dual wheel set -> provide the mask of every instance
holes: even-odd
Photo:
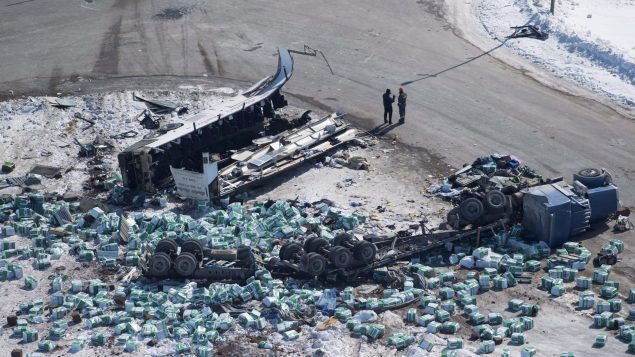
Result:
[[[281,247],[279,256],[282,261],[299,262],[302,270],[311,275],[317,276],[325,272],[329,266],[329,262],[337,269],[343,269],[362,264],[367,264],[373,261],[375,257],[377,249],[375,245],[367,241],[361,241],[354,239],[350,234],[339,234],[334,238],[332,246],[326,239],[315,236],[310,237],[305,241],[303,246],[294,242],[286,243]]]
[[[459,206],[459,211],[461,219],[473,224],[478,221],[487,214],[492,215],[503,214],[508,206],[508,200],[505,194],[498,190],[493,190],[486,193],[485,196],[481,199],[475,197],[471,197],[463,200]]]
[[[197,240],[190,239],[185,241],[181,244],[179,253],[179,246],[176,241],[169,239],[164,239],[159,241],[152,256],[149,261],[148,270],[151,276],[160,277],[167,277],[173,268],[177,275],[184,278],[192,276],[198,267],[204,256],[204,249],[201,243]]]

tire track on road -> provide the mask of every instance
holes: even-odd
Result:
[[[103,36],[98,57],[92,70],[92,74],[118,74],[119,65],[120,47],[121,43],[120,38],[122,29],[123,15],[120,15],[116,21],[111,25],[108,31]]]

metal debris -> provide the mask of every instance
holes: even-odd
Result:
[[[57,178],[61,177],[61,174],[62,168],[58,167],[36,164],[29,172],[30,174],[34,174],[42,176],[49,178]]]
[[[545,32],[540,30],[537,26],[533,25],[525,25],[521,26],[511,27],[515,31],[510,35],[506,38],[531,38],[538,39],[544,41],[549,38],[549,34]]]

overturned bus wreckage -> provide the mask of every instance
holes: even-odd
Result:
[[[241,192],[302,164],[325,154],[354,139],[357,131],[340,119],[345,115],[341,113],[334,113],[318,120],[312,121],[298,128],[285,131],[277,135],[263,137],[253,140],[253,144],[232,154],[227,158],[218,161],[207,153],[203,153],[203,171],[199,172],[180,168],[171,167],[172,175],[176,185],[178,194],[186,198],[205,200],[226,197]]]
[[[197,163],[192,161],[192,158],[200,158],[203,152],[223,153],[250,145],[252,140],[261,136],[263,132],[270,134],[276,134],[291,127],[307,122],[302,120],[292,123],[281,123],[276,117],[276,110],[286,106],[287,102],[281,92],[281,88],[290,78],[293,72],[293,59],[287,49],[280,48],[277,73],[273,76],[266,77],[238,96],[233,97],[217,108],[205,111],[180,119],[178,123],[170,124],[173,129],[155,137],[147,137],[129,147],[118,155],[119,165],[125,187],[133,191],[153,192],[169,183],[171,179],[170,165],[196,167]]]
[[[218,186],[215,192],[218,196],[226,196],[236,191],[240,191],[299,165],[309,160],[314,159],[335,149],[355,138],[357,131],[341,120],[343,113],[334,113],[330,115],[296,129],[292,129],[275,136],[254,140],[254,145],[246,148],[231,156],[233,162],[219,171],[219,177]]]

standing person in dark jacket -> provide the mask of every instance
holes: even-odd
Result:
[[[386,89],[386,91],[383,96],[384,114],[384,123],[387,123],[392,124],[392,104],[393,104],[395,100],[395,96],[391,94],[391,93],[390,89]]]
[[[407,95],[403,88],[399,88],[398,102],[399,114],[400,117],[399,122],[404,124],[405,120],[406,105]]]

